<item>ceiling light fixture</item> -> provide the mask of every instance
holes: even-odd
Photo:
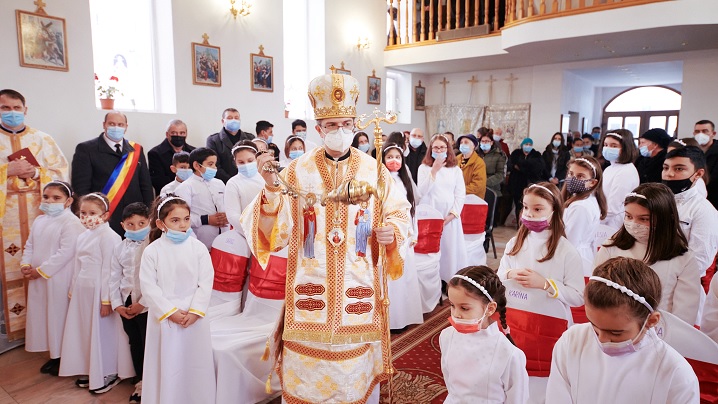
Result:
[[[239,9],[235,8],[235,6],[236,0],[230,0],[231,8],[230,7],[230,12],[233,16],[235,20],[236,19],[238,14],[242,16],[248,16],[250,13],[251,4],[249,4],[249,2],[245,0],[241,0],[241,4]]]

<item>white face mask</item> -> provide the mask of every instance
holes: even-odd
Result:
[[[324,139],[324,143],[327,148],[333,151],[339,152],[343,152],[349,149],[353,141],[354,134],[353,131],[341,127],[337,129],[325,134]]]
[[[710,136],[704,133],[699,133],[693,136],[696,141],[700,146],[704,146],[710,142]]]
[[[647,244],[649,239],[650,231],[650,227],[645,225],[633,222],[627,219],[624,219],[624,227],[629,234],[638,242],[643,244]]]

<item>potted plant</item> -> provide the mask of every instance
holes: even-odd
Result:
[[[100,100],[101,108],[105,110],[110,110],[114,109],[115,93],[123,94],[119,92],[118,83],[119,79],[115,76],[110,76],[109,80],[105,83],[101,83],[96,73],[95,75],[96,89],[98,93]]]

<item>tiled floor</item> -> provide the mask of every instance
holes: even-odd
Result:
[[[94,396],[86,390],[75,387],[73,378],[67,378],[55,377],[40,373],[39,369],[49,358],[46,353],[28,353],[21,347],[0,355],[0,404],[38,404],[42,403],[73,404],[127,403],[135,387],[128,381],[124,381],[105,394]],[[491,249],[487,255],[487,263],[490,268],[497,269],[507,241],[514,235],[516,230],[511,227],[498,227],[493,230],[498,258],[494,259]]]

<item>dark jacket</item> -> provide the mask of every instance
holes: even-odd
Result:
[[[152,183],[156,195],[159,195],[162,188],[167,184],[171,182],[175,179],[175,175],[170,169],[175,152],[172,146],[166,138],[160,144],[151,149],[148,153],[149,170]],[[185,144],[181,150],[188,153],[195,149],[195,147],[187,144]]]
[[[530,184],[548,180],[542,155],[534,149],[528,155],[524,155],[524,151],[520,148],[513,151],[509,157],[508,168],[510,174],[509,181],[509,189],[513,195],[518,195],[522,194],[524,189]]]
[[[418,179],[418,169],[421,164],[425,156],[427,151],[427,147],[425,143],[422,143],[416,150],[409,146],[410,150],[409,154],[406,158],[406,166],[408,167],[414,182],[417,183]]]
[[[708,174],[707,193],[707,198],[718,210],[718,140],[713,140],[713,143],[706,153],[706,164],[707,162],[706,170]]]
[[[662,176],[663,164],[667,153],[666,149],[662,150],[656,155],[652,157],[647,157],[639,156],[635,163],[634,163],[639,175],[640,184],[647,183],[662,183]]]
[[[71,184],[76,194],[81,196],[93,192],[101,192],[121,158],[107,143],[101,133],[97,138],[78,144],[72,160]],[[145,158],[143,149],[135,172],[124,195],[120,201],[110,219],[110,227],[120,235],[125,235],[120,223],[124,208],[129,204],[135,202],[143,202],[149,207],[153,200],[153,192],[147,162]],[[123,139],[123,155],[127,154],[131,149],[128,141]]]
[[[487,180],[486,187],[491,189],[495,192],[497,197],[502,195],[501,190],[501,184],[504,182],[506,173],[505,172],[507,157],[503,152],[500,147],[495,144],[487,153],[483,153],[480,149],[477,153],[484,159],[486,170]]]
[[[556,170],[555,177],[559,180],[559,184],[564,181],[567,173],[567,165],[570,158],[570,154],[568,150],[562,147],[558,148],[558,154],[553,154],[552,147],[551,146],[543,152],[544,165],[545,163],[546,176],[550,179],[554,156],[557,158],[556,165]]]
[[[218,156],[217,168],[218,169],[216,177],[225,183],[232,177],[238,173],[237,167],[231,152],[231,150],[235,143],[230,136],[232,136],[223,127],[220,132],[210,135],[207,139],[206,146],[216,152]],[[243,140],[249,140],[254,139],[255,135],[239,130],[239,136],[236,142]]]

